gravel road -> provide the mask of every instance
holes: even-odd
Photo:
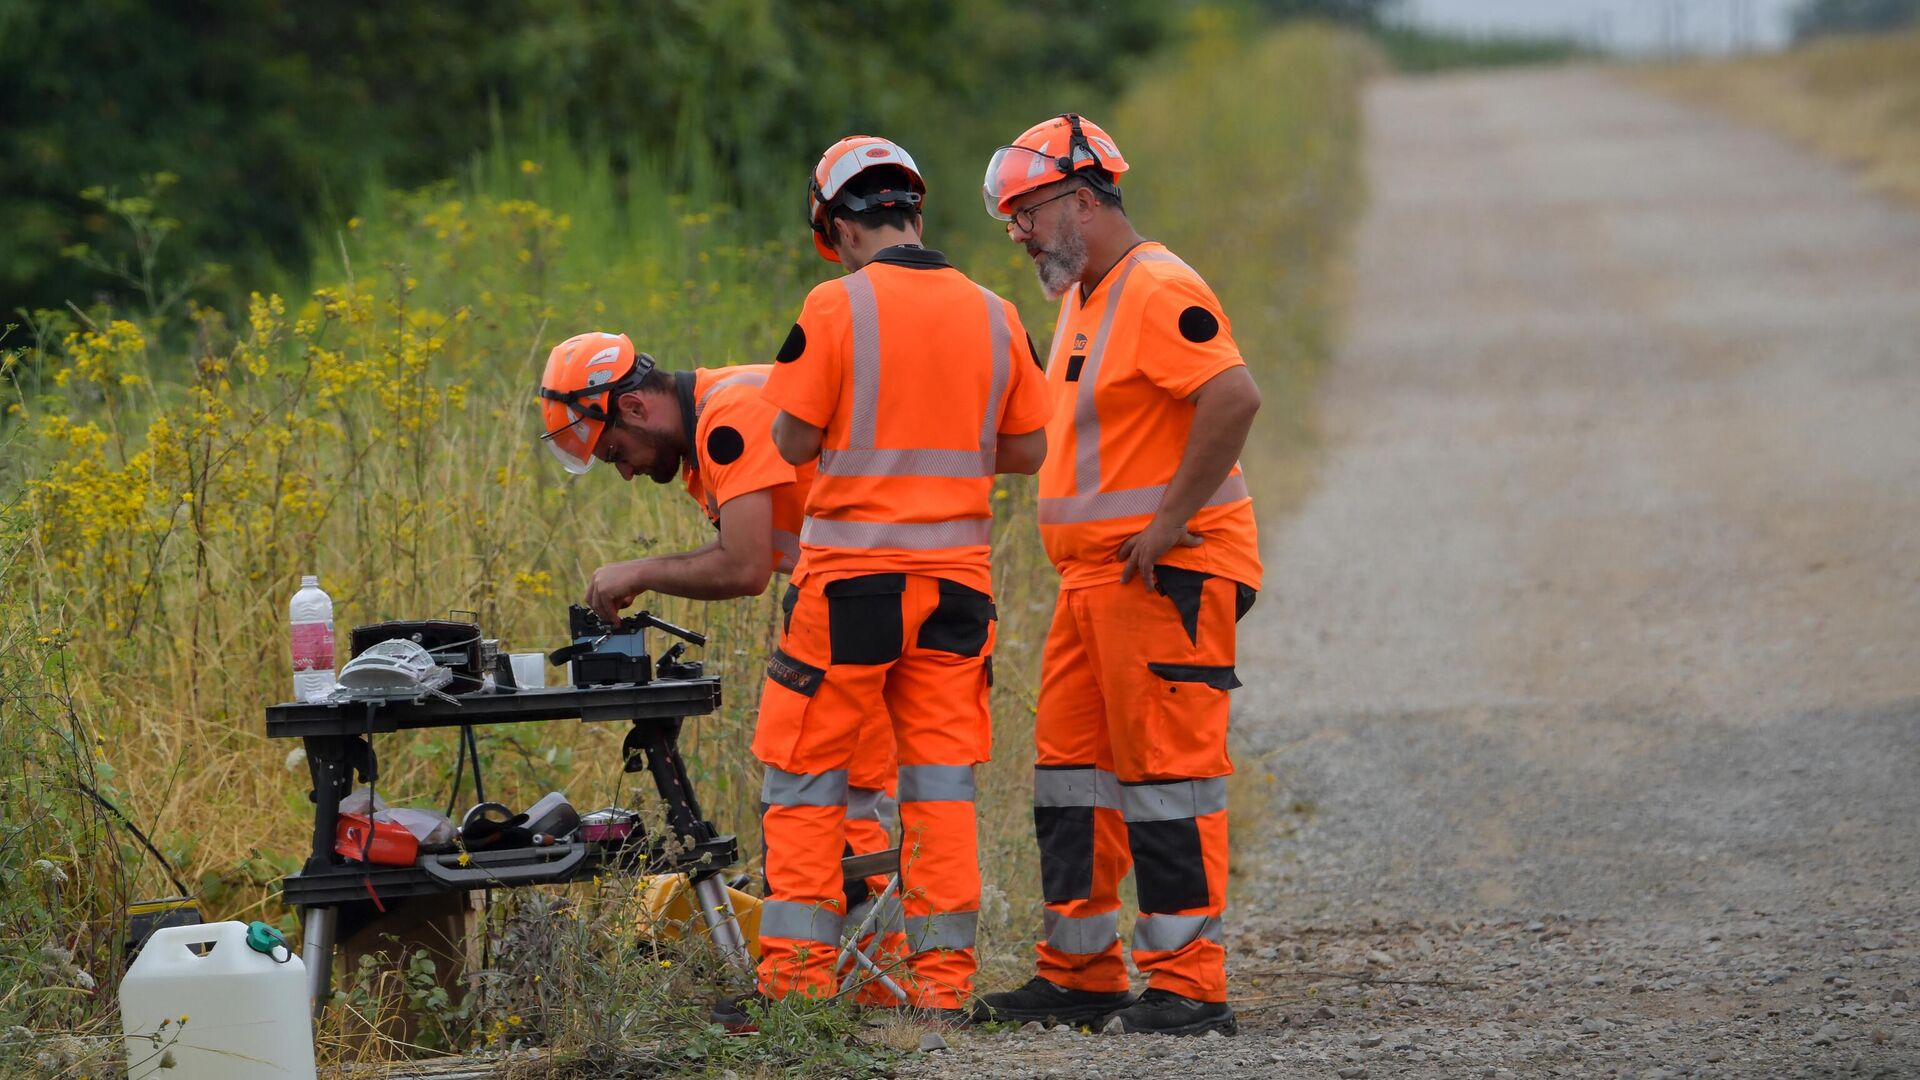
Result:
[[[1920,214],[1867,196],[1841,169],[1733,121],[1668,102],[1595,69],[1378,82],[1368,98],[1371,210],[1361,230],[1348,330],[1321,407],[1328,438],[1316,491],[1291,520],[1265,522],[1269,588],[1242,630],[1241,767],[1273,772],[1268,835],[1236,832],[1240,897],[1230,910],[1238,1039],[1178,1040],[1035,1031],[951,1036],[948,1050],[912,1056],[902,1072],[930,1076],[1920,1076],[1920,567]]]

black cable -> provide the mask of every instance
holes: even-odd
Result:
[[[463,736],[473,763],[474,783],[476,802],[483,804],[486,800],[480,760],[477,743],[477,736],[472,725],[463,725]]]
[[[182,883],[175,868],[144,833],[121,810],[92,787],[75,778],[74,785],[118,819],[162,865],[168,877],[176,887],[179,896],[190,897],[196,895]]]
[[[467,751],[467,743],[463,737],[457,741],[456,771],[452,780],[445,815],[450,820],[456,804],[458,789],[464,774],[464,768]]]

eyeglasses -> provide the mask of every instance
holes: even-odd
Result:
[[[1082,188],[1077,185],[1058,195],[1042,200],[1027,207],[1013,212],[1006,225],[1009,235],[1017,225],[1023,232],[1032,233],[1034,229],[1036,212],[1047,204],[1072,195]]]

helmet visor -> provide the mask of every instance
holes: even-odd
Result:
[[[587,473],[595,460],[593,448],[603,424],[580,414],[572,408],[557,402],[545,402],[543,413],[547,423],[560,425],[543,434],[542,441],[568,472],[577,475]]]
[[[1011,220],[1011,212],[1005,209],[1006,202],[1019,195],[1065,178],[1068,174],[1061,170],[1055,157],[1028,148],[1008,145],[996,151],[988,165],[983,186],[983,200],[989,213],[998,220]]]

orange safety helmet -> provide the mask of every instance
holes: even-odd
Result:
[[[571,474],[585,474],[596,460],[594,448],[612,413],[614,400],[620,394],[637,388],[641,380],[656,367],[653,357],[637,352],[627,335],[588,331],[569,338],[552,349],[537,390],[545,429],[542,440]]]
[[[1007,203],[1020,195],[1073,176],[1077,171],[1096,166],[1115,178],[1129,168],[1113,140],[1100,127],[1076,114],[1067,112],[1029,128],[1013,144],[1001,147],[989,161],[982,192],[988,212],[998,220],[1012,220]],[[1118,194],[1118,185],[1096,175],[1087,175],[1088,184],[1108,194]]]
[[[808,220],[818,252],[829,261],[840,262],[830,242],[827,226],[828,212],[838,204],[857,214],[887,206],[917,209],[923,204],[926,189],[924,181],[911,156],[897,144],[881,137],[858,135],[843,138],[828,148],[817,164],[810,180],[808,196]],[[903,169],[910,179],[909,191],[885,190],[864,196],[854,196],[845,192],[846,185],[855,176],[867,169],[888,166]]]

